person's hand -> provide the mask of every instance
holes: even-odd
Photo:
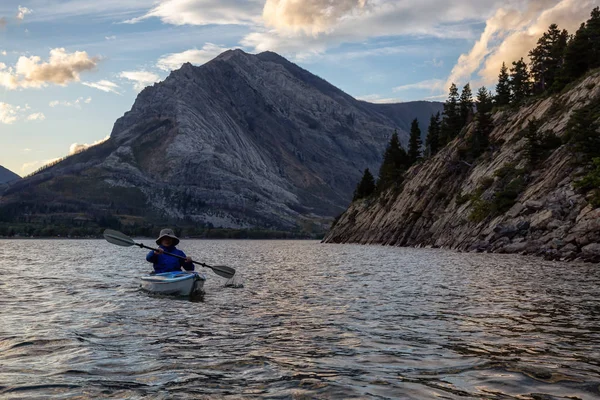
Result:
[[[154,254],[157,255],[161,254],[165,251],[164,250],[159,248],[160,249],[154,250]]]
[[[189,256],[188,256],[185,258],[185,262],[190,263],[192,262],[192,258]]]

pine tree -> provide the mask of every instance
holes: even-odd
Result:
[[[523,60],[523,57],[519,61],[511,63],[514,67],[510,69],[510,85],[512,93],[513,103],[518,105],[524,101],[527,97],[531,95],[531,82],[529,73],[526,64]]]
[[[588,31],[585,23],[582,23],[580,27],[576,32],[572,39],[568,43],[565,51],[564,62],[563,66],[561,70],[557,89],[560,89],[570,82],[583,75],[588,70],[590,65],[591,47],[589,40]]]
[[[362,178],[354,192],[353,201],[363,198],[367,197],[374,193],[376,188],[374,178],[368,168],[365,170]]]
[[[459,104],[460,112],[460,119],[461,125],[460,129],[467,125],[472,115],[473,111],[473,101],[471,88],[469,82],[463,88],[462,92],[460,96]]]
[[[534,167],[538,164],[542,156],[541,141],[541,137],[538,131],[539,127],[539,124],[536,118],[532,118],[529,122],[525,134],[526,141],[525,146],[525,154],[530,165]]]
[[[418,121],[415,117],[411,124],[409,144],[408,153],[408,158],[411,165],[418,161],[421,157],[421,147],[422,143],[421,136],[421,131],[419,127]]]
[[[498,76],[498,83],[496,86],[496,92],[495,101],[498,106],[504,106],[510,104],[511,99],[511,95],[509,78],[508,69],[503,61],[500,72]]]
[[[427,156],[433,156],[438,152],[439,148],[439,139],[441,128],[441,119],[439,111],[437,114],[431,116],[427,134],[425,147]]]
[[[566,30],[560,31],[556,24],[551,24],[548,30],[538,39],[537,46],[529,52],[530,62],[530,69],[534,82],[534,89],[537,94],[551,88],[562,66],[564,58],[564,53],[567,45],[568,33]]]
[[[459,94],[456,85],[452,82],[449,92],[449,96],[443,106],[443,118],[441,127],[440,146],[443,146],[457,136],[461,128],[461,121],[459,105]]]
[[[397,184],[401,183],[403,174],[410,164],[409,163],[406,151],[401,147],[397,132],[396,130],[392,136],[384,154],[383,161],[379,171],[379,177],[376,185],[378,191],[382,191]]]
[[[492,94],[488,91],[486,87],[482,87],[478,90],[476,103],[477,113],[488,113],[492,111],[493,105],[493,98]]]
[[[477,104],[476,125],[470,140],[470,151],[473,158],[476,158],[486,150],[489,145],[489,135],[493,129],[493,123],[491,117],[491,110],[493,105],[491,92],[490,94],[485,87],[482,87],[478,90],[476,106]]]
[[[600,67],[600,7],[597,7],[592,10],[590,18],[586,23],[586,31],[588,38],[590,46],[589,51],[589,69]]]
[[[569,120],[566,127],[566,133],[570,143],[574,144],[574,150],[583,154],[588,161],[595,157],[600,157],[600,123],[598,119],[599,112],[597,103],[593,102],[575,111],[574,111]]]

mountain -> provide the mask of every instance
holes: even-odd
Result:
[[[14,181],[21,179],[22,178],[18,175],[7,169],[2,166],[0,166],[0,184],[8,183]]]
[[[132,108],[115,123],[109,140],[48,168],[33,176],[11,186],[0,199],[0,207],[13,212],[47,216],[57,214],[91,220],[117,215],[121,222],[156,220],[185,221],[191,224],[231,228],[259,228],[294,230],[310,224],[322,227],[349,204],[353,191],[365,168],[377,171],[385,148],[394,130],[398,130],[401,140],[406,144],[408,137],[406,128],[415,116],[419,116],[422,129],[426,130],[430,115],[443,109],[441,103],[423,102],[380,105],[359,101],[325,81],[272,52],[251,55],[239,50],[231,50],[198,68],[186,63],[162,82],[146,88],[139,94]]]
[[[587,147],[597,146],[599,136],[598,125],[600,118],[600,71],[596,70],[562,92],[547,98],[533,98],[520,108],[504,108],[493,113],[494,129],[490,135],[491,149],[473,163],[465,162],[463,157],[476,124],[471,124],[452,142],[436,155],[412,167],[407,173],[400,192],[388,191],[380,196],[356,201],[345,212],[325,237],[324,242],[439,247],[469,251],[534,254],[553,259],[582,259],[600,262],[600,191],[598,187],[600,165],[594,170],[593,165],[582,161],[585,150],[573,140],[576,135],[581,135]],[[546,138],[536,150],[531,145],[529,123],[537,119],[537,134]],[[539,160],[533,166],[530,158],[533,151],[537,152]],[[575,134],[576,129],[584,134]]]

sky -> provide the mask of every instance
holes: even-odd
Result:
[[[227,50],[239,48],[253,55],[267,50],[276,52],[359,99],[374,102],[401,102],[419,100],[444,101],[452,81],[460,87],[469,82],[474,91],[483,85],[493,90],[502,61],[509,63],[525,56],[552,22],[574,34],[580,23],[588,19],[592,9],[600,4],[599,0],[207,0],[0,0],[0,164],[24,177],[47,163],[108,139],[115,121],[130,109],[138,93],[146,86],[162,80],[185,62],[201,65]]]

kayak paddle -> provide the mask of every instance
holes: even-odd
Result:
[[[135,243],[133,239],[120,232],[108,229],[106,229],[103,233],[104,238],[110,243],[125,247],[133,246],[134,245],[154,251],[158,251],[159,249],[146,246],[141,243]],[[191,261],[195,264],[212,269],[214,273],[227,279],[231,279],[235,274],[235,269],[227,266],[212,266],[196,261]],[[166,252],[162,254],[185,260],[185,257]]]

